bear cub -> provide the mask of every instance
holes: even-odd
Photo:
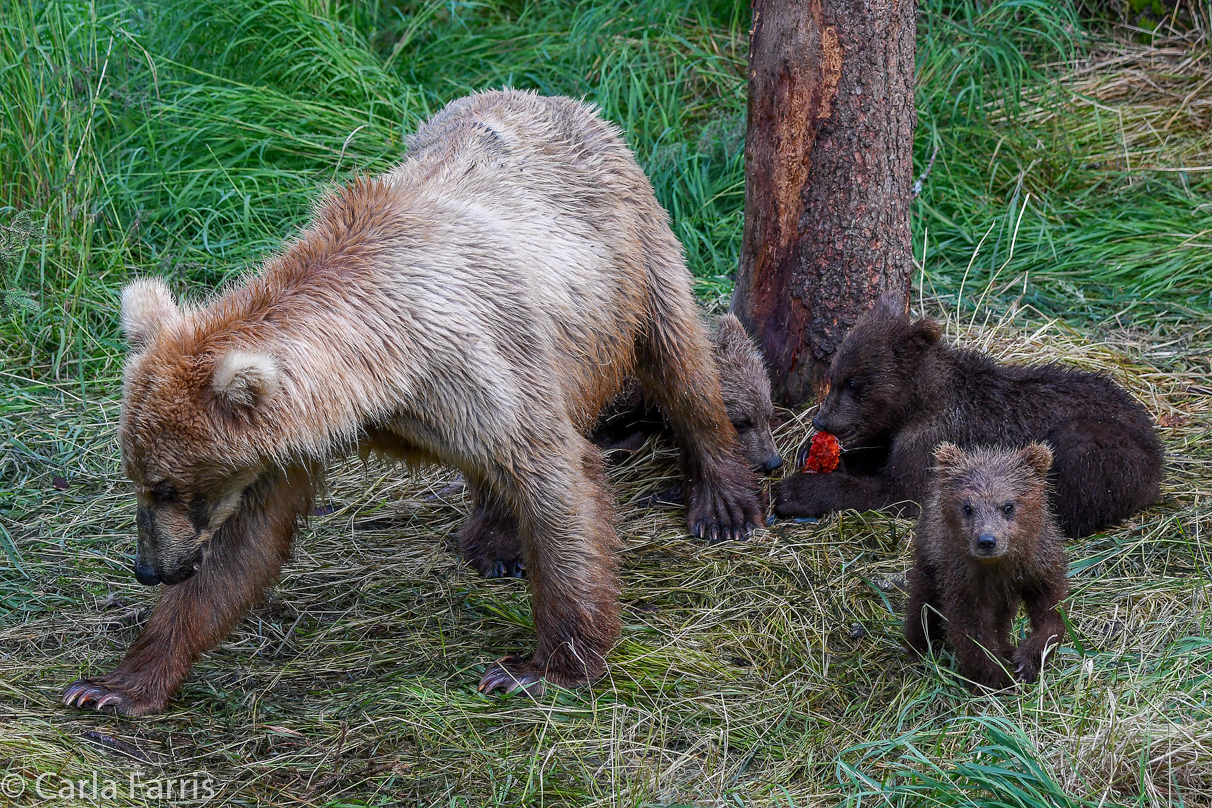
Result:
[[[1054,363],[1038,365],[1002,364],[979,352],[958,349],[940,340],[940,326],[932,319],[909,320],[903,302],[890,294],[860,318],[836,352],[826,379],[826,393],[812,426],[837,436],[844,454],[886,453],[888,459],[872,473],[854,473],[852,464],[830,474],[796,474],[783,481],[775,492],[775,513],[782,517],[817,517],[836,510],[888,509],[912,517],[930,491],[932,449],[946,440],[965,448],[984,446],[1012,448],[1045,441],[1054,454],[1052,503],[1065,536],[1083,537],[1125,518],[1158,500],[1162,471],[1162,449],[1147,411],[1109,377]]]
[[[773,407],[769,377],[762,355],[736,316],[729,312],[718,319],[712,339],[713,356],[719,375],[724,405],[729,420],[736,431],[742,454],[754,470],[770,474],[782,467],[783,462],[772,436]],[[638,450],[651,435],[670,430],[657,405],[645,396],[637,380],[633,378],[627,381],[619,395],[603,412],[591,438],[608,456],[626,454]]]
[[[933,493],[916,527],[905,633],[909,647],[924,656],[944,635],[953,648],[963,676],[976,688],[1000,689],[1012,685],[1012,678],[1029,683],[1037,678],[1046,651],[1062,642],[1066,631],[1056,605],[1067,595],[1066,563],[1061,532],[1048,503],[1048,475],[1053,453],[1038,442],[1018,450],[979,449],[967,452],[948,442],[936,448],[937,474]],[[1032,631],[1016,650],[1011,640],[1011,627],[1021,604],[1025,604]]]

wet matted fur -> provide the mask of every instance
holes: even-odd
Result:
[[[953,647],[962,674],[975,686],[997,689],[1009,686],[1013,680],[1032,682],[1037,678],[1045,653],[1063,640],[1066,631],[1057,606],[1068,593],[1064,539],[1048,502],[1048,474],[1053,458],[1048,447],[1034,443],[1020,450],[976,450],[966,453],[951,443],[942,443],[935,452],[937,468],[933,493],[923,509],[914,536],[914,564],[909,576],[911,591],[905,624],[906,640],[912,650],[924,655],[945,636]],[[1021,605],[1025,605],[1032,631],[1016,650],[1011,638],[1011,627]]]
[[[217,643],[277,575],[328,458],[353,450],[458,467],[477,497],[519,520],[539,645],[532,660],[510,657],[489,668],[480,683],[484,691],[580,684],[599,676],[620,629],[613,506],[599,450],[583,437],[626,376],[634,374],[662,406],[681,443],[690,523],[700,533],[746,535],[759,520],[754,478],[741,460],[679,246],[646,178],[614,127],[572,99],[503,90],[453,101],[414,135],[406,161],[380,177],[357,179],[320,202],[308,227],[276,257],[208,305],[179,307],[159,280],[137,281],[123,292],[123,324],[133,350],[125,375],[120,433],[124,471],[134,484],[138,503],[138,578],[168,585],[141,636],[115,671],[70,685],[64,701],[140,715],[162,710],[197,658]]]

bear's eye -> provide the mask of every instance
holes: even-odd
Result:
[[[732,423],[736,432],[741,433],[749,431],[754,427],[750,420],[743,420]]]
[[[154,501],[158,504],[166,504],[176,501],[178,494],[177,490],[171,484],[165,483],[160,483],[153,487],[151,492]]]
[[[850,391],[854,392],[858,390],[860,385],[857,379],[851,377],[845,384],[845,388]]]
[[[1015,506],[1013,502],[1009,502],[1004,505],[1003,509],[1002,509],[1006,516],[1012,516],[1015,511]]]
[[[973,507],[969,502],[965,502],[962,507],[962,511],[965,516],[971,516],[973,512]]]

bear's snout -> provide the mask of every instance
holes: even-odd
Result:
[[[971,540],[971,554],[979,559],[990,560],[997,559],[1003,556],[1007,549],[1007,543],[1004,539],[1000,539],[995,533],[985,530],[981,530]]]
[[[147,586],[152,586],[160,584],[161,580],[152,567],[148,564],[140,557],[136,556],[133,566],[133,571],[137,581],[141,584]]]

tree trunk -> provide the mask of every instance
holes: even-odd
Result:
[[[755,0],[749,55],[749,85],[744,232],[733,310],[760,343],[771,371],[775,398],[788,406],[812,398],[839,343],[855,321],[886,290],[907,296],[912,259],[909,223],[915,119],[914,94],[915,0]]]

